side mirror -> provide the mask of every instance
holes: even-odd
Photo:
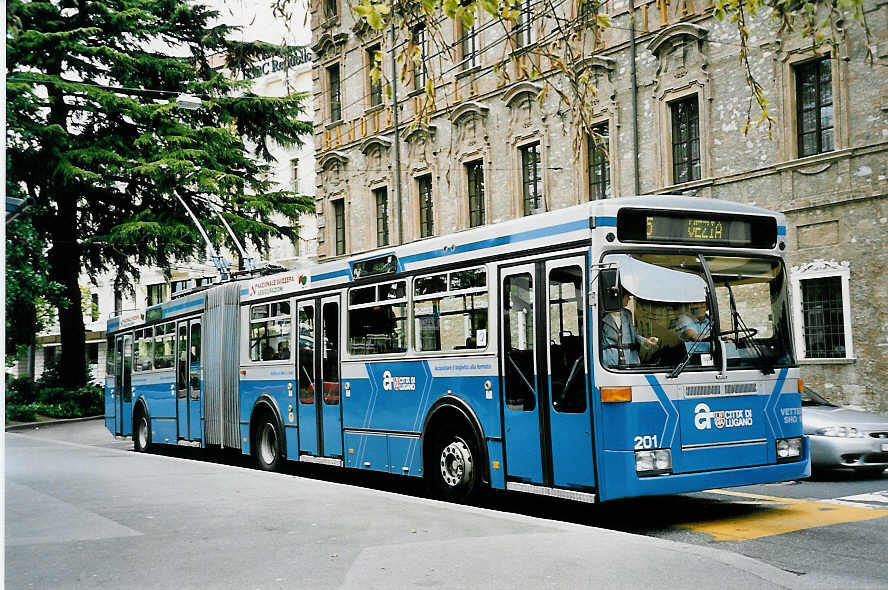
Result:
[[[600,304],[604,312],[620,311],[621,307],[621,299],[619,291],[619,277],[617,269],[604,269],[600,271],[599,282]]]

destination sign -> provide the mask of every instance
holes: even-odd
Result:
[[[618,217],[618,239],[627,242],[644,242],[687,245],[693,244],[756,248],[773,248],[777,241],[777,225],[775,219],[770,217],[743,217],[714,214],[700,214],[674,213],[655,211],[623,210]]]

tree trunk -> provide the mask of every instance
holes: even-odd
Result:
[[[85,329],[81,304],[81,293],[79,285],[80,263],[79,249],[75,244],[62,247],[55,246],[51,249],[49,258],[52,278],[63,286],[62,294],[69,304],[65,307],[59,306],[58,312],[61,342],[61,355],[59,369],[62,385],[73,389],[85,385],[88,377],[86,368],[85,345]]]

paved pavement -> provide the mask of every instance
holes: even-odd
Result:
[[[475,507],[467,507],[373,489],[174,456],[133,454],[130,441],[117,441],[104,433],[101,421],[6,433],[6,583],[9,588],[412,588],[641,588],[735,588],[818,587],[815,580],[801,580],[798,576],[750,558],[717,549]]]

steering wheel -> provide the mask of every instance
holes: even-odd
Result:
[[[754,337],[759,331],[755,328],[750,328],[742,329],[738,327],[738,328],[732,330],[728,330],[720,332],[719,336],[725,336],[733,334],[737,337],[742,333],[744,336],[742,337],[749,338]]]

